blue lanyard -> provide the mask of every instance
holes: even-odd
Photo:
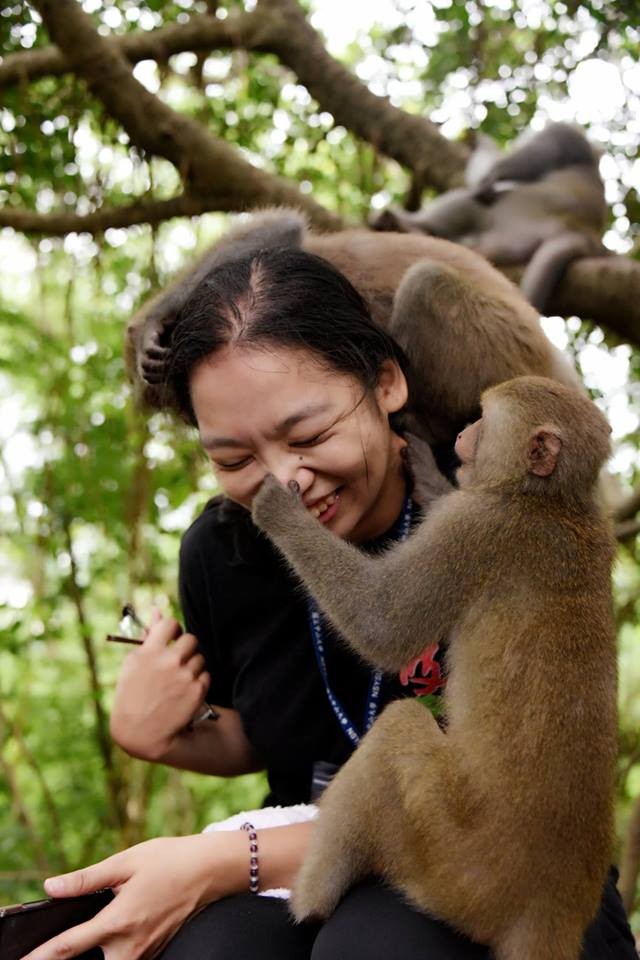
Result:
[[[380,671],[373,671],[368,693],[363,726],[363,733],[359,734],[330,686],[325,655],[324,628],[321,615],[314,599],[309,596],[307,603],[310,630],[316,659],[330,705],[346,736],[355,747],[359,744],[361,738],[370,728],[377,717],[383,676]],[[411,529],[412,510],[411,499],[407,496],[404,503],[402,513],[391,538],[397,541],[405,541]]]

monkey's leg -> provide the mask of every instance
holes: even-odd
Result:
[[[516,313],[516,306],[498,297],[485,294],[451,267],[427,260],[415,264],[406,274],[396,293],[389,330],[405,350],[420,378],[420,389],[415,391],[415,406],[418,417],[426,423],[433,422],[433,411],[441,414],[443,435],[434,438],[441,441],[455,428],[459,429],[479,408],[480,395],[485,388],[516,376],[542,371],[541,339],[538,328],[530,330]]]
[[[449,761],[446,739],[433,718],[421,704],[404,700],[387,707],[344,767],[339,771],[320,801],[320,814],[309,849],[295,883],[293,894],[293,910],[298,920],[314,917],[327,918],[349,887],[371,873],[385,876],[420,902],[410,885],[417,875],[428,884],[429,864],[422,862],[416,847],[416,831],[432,831],[451,840],[449,814],[441,799],[449,794],[450,783],[444,773]],[[426,847],[433,849],[431,836],[424,835]]]
[[[373,872],[375,863],[372,851],[376,828],[376,806],[373,796],[376,790],[376,783],[387,779],[383,774],[384,766],[377,766],[377,760],[369,751],[368,763],[359,747],[327,788],[320,801],[320,817],[315,825],[311,843],[295,882],[292,894],[292,911],[298,921],[313,918],[326,919],[334,910],[340,900],[350,887]]]
[[[495,960],[578,960],[587,923],[576,922],[575,916],[568,912],[565,916],[557,911],[557,905],[549,903],[547,913],[525,911],[514,925],[494,946]]]
[[[548,240],[540,245],[528,264],[521,280],[520,287],[527,300],[543,314],[546,310],[550,297],[568,266],[574,260],[593,254],[593,244],[590,239],[579,233],[564,233]]]

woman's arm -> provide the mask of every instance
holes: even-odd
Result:
[[[57,960],[61,957],[72,958],[96,945],[102,947],[106,960],[137,960],[154,955],[177,931],[188,917],[206,905],[224,896],[248,891],[249,881],[249,844],[246,832],[237,830],[146,841],[92,866],[45,882],[46,892],[51,896],[75,896],[111,886],[117,894],[116,898],[92,919],[69,929],[31,952],[22,960]],[[291,886],[307,848],[314,824],[306,823],[263,829],[258,832],[260,883],[262,889]]]
[[[203,721],[190,730],[189,723],[203,703],[210,684],[210,676],[204,669],[204,659],[197,651],[197,639],[191,634],[180,634],[180,627],[174,620],[156,618],[142,645],[125,659],[118,682],[110,723],[112,738],[129,754],[139,758],[199,772],[223,776],[232,776],[261,769],[263,765],[253,750],[244,732],[239,714],[234,709],[218,708],[220,719]]]

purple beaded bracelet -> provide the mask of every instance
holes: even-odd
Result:
[[[257,894],[259,890],[259,871],[258,852],[257,833],[253,824],[246,822],[240,828],[248,833],[250,854],[249,891],[252,894]]]

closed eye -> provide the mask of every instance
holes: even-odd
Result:
[[[329,438],[326,434],[320,433],[310,438],[290,443],[290,446],[295,447],[300,447],[313,446],[318,444]]]
[[[250,455],[235,462],[222,464],[223,463],[214,462],[214,467],[219,470],[228,471],[238,470],[247,465],[253,459]]]

